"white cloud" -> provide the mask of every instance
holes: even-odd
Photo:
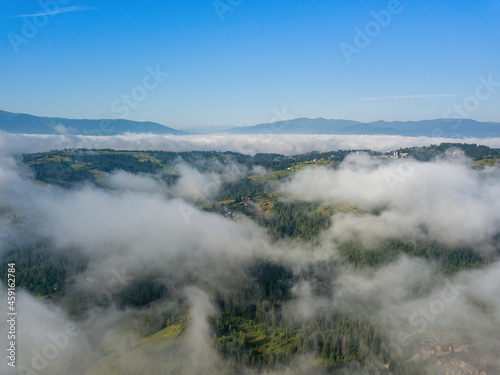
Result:
[[[445,97],[460,97],[469,95],[467,94],[424,94],[422,95],[408,95],[390,96],[374,97],[370,97],[358,99],[360,101],[379,101],[397,99],[424,99],[428,98]]]
[[[149,193],[165,193],[167,189],[165,185],[160,179],[147,175],[134,174],[121,170],[117,170],[104,176],[101,181],[102,184],[112,189]]]
[[[213,198],[218,192],[222,182],[219,174],[213,173],[208,173],[204,174],[186,164],[181,163],[177,168],[178,168],[180,174],[180,178],[172,188],[172,194],[176,197],[192,201],[199,201]]]
[[[474,170],[469,167],[467,160],[441,160],[425,163],[408,159],[389,162],[361,155],[348,157],[337,170],[322,168],[309,168],[297,173],[290,182],[283,186],[282,191],[290,198],[309,201],[327,202],[338,205],[346,204],[359,209],[359,214],[334,215],[331,233],[340,238],[355,234],[364,237],[426,238],[454,245],[467,244],[486,244],[499,232],[500,222],[500,175],[496,169]],[[380,211],[375,214],[370,213],[374,210]]]
[[[408,160],[386,162],[362,155],[348,158],[338,169],[310,168],[299,173],[283,189],[291,198],[335,204],[347,203],[359,209],[359,214],[334,215],[334,225],[319,246],[300,243],[271,243],[264,230],[248,220],[232,221],[215,214],[204,212],[180,199],[203,199],[209,197],[204,191],[206,185],[242,172],[231,167],[220,174],[202,173],[192,167],[179,164],[180,183],[168,188],[158,178],[121,172],[111,173],[102,180],[107,189],[85,186],[68,190],[35,184],[29,178],[29,172],[19,167],[12,157],[0,157],[0,203],[22,214],[30,224],[22,234],[41,233],[53,239],[60,249],[70,246],[83,249],[96,261],[91,263],[90,270],[102,276],[112,267],[148,275],[157,269],[188,287],[178,291],[187,301],[191,315],[190,326],[181,340],[180,351],[165,350],[164,355],[180,362],[179,373],[185,368],[194,373],[205,373],[194,359],[199,359],[215,372],[227,362],[213,349],[208,318],[217,310],[211,300],[213,291],[232,291],[237,283],[245,283],[245,266],[257,259],[268,258],[293,268],[296,282],[288,309],[301,319],[314,319],[320,311],[360,314],[370,307],[370,313],[397,317],[386,327],[391,334],[420,328],[408,322],[408,316],[433,307],[445,283],[436,273],[437,267],[423,260],[402,257],[376,270],[361,271],[330,264],[331,257],[337,256],[331,240],[353,232],[366,236],[417,236],[459,243],[482,243],[500,228],[500,174],[496,169],[471,170],[465,160],[440,160],[428,163],[411,162],[411,168],[404,167]],[[108,137],[20,136],[1,134],[0,141],[1,150],[32,150],[37,147],[52,149],[76,140],[105,147],[136,149],[138,145],[166,149],[215,148],[228,149],[243,144],[281,152],[321,148],[331,150],[336,145],[364,142],[382,148],[389,148],[385,142],[417,142],[414,138],[384,137],[281,136],[269,143],[260,143],[258,137],[248,143],[248,136],[173,137],[141,136]],[[500,309],[497,296],[500,290],[499,264],[477,271],[465,271],[452,280],[452,286],[461,292],[440,314],[431,316],[428,326],[461,328],[475,338],[479,348],[497,358]],[[53,309],[25,293],[19,293],[19,304],[23,317],[19,329],[19,358],[29,363],[33,357],[31,349],[40,350],[52,343],[48,335],[61,332],[70,319],[61,309]],[[89,327],[49,364],[51,373],[71,373],[72,359],[83,358],[82,353],[95,354],[93,346],[100,345],[101,335],[118,321],[124,321],[130,312],[111,308],[97,314]],[[320,263],[332,277],[325,282],[303,277],[301,269],[313,270]],[[414,286],[430,286],[429,294],[414,298]],[[331,294],[318,296],[315,289],[319,284]],[[487,314],[480,312],[476,300],[488,307]],[[6,299],[5,288],[0,287],[0,300]],[[392,185],[387,176],[399,176]],[[299,369],[298,373],[315,373],[308,369]],[[1,336],[0,345],[5,346],[6,336]],[[372,209],[381,209],[381,214],[371,213]],[[38,145],[39,140],[48,140],[48,144]],[[6,373],[4,360],[0,370]],[[5,331],[5,320],[0,327]]]
[[[58,8],[52,11],[46,12],[39,12],[31,14],[19,15],[13,16],[16,18],[29,18],[43,16],[52,16],[63,13],[76,12],[81,11],[90,10],[90,8],[85,6],[73,6],[71,7],[66,7]]]
[[[481,144],[493,147],[500,147],[500,138],[476,138],[458,139],[423,137],[412,137],[377,135],[298,135],[286,134],[252,135],[192,135],[186,136],[135,134],[112,136],[28,135],[0,132],[0,154],[40,152],[58,149],[72,148],[138,150],[161,150],[178,152],[187,151],[232,151],[246,154],[265,153],[277,153],[291,155],[316,151],[325,152],[338,150],[359,149],[369,149],[377,151],[407,147],[422,146],[447,142],[458,142],[476,144]]]

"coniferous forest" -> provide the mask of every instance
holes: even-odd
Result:
[[[390,176],[403,186],[407,181],[388,168],[398,163],[412,163],[415,169],[438,168],[445,162],[483,181],[496,177],[491,161],[499,156],[498,150],[473,145],[444,144],[386,153],[351,150],[288,156],[276,154],[245,155],[231,152],[197,152],[125,151],[76,149],[24,155],[15,162],[24,175],[23,191],[38,190],[44,199],[30,205],[3,205],[0,212],[8,230],[0,252],[2,265],[15,263],[17,287],[33,299],[41,312],[74,323],[82,332],[57,361],[48,361],[40,373],[55,374],[70,367],[73,374],[118,373],[128,367],[153,373],[299,374],[303,373],[334,374],[443,374],[448,362],[433,357],[458,355],[479,371],[495,373],[497,349],[484,344],[482,331],[463,326],[453,311],[492,317],[496,306],[463,286],[496,266],[499,234],[494,230],[469,236],[457,232],[457,241],[445,240],[441,232],[451,228],[439,224],[454,212],[436,212],[436,217],[427,217],[442,201],[436,201],[419,215],[420,206],[402,202],[425,199],[417,195],[399,198],[387,179],[364,180],[369,174]],[[360,185],[341,186],[346,173]],[[373,189],[389,190],[370,198],[366,198]],[[0,270],[1,279],[7,283],[8,267]],[[23,362],[26,369],[32,369],[28,353]],[[404,212],[397,222],[391,219],[397,212]],[[460,149],[459,163],[452,153]],[[44,221],[57,225],[49,230]],[[149,207],[145,214],[136,207]]]

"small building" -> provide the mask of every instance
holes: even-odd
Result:
[[[469,363],[464,363],[464,365],[460,367],[464,368],[463,369],[465,374],[470,375],[479,375],[479,371],[476,367]]]
[[[451,355],[449,358],[450,363],[454,365],[455,366],[459,367],[463,367],[465,364],[465,363],[459,355],[455,353],[456,354]]]
[[[442,363],[440,359],[435,355],[432,355],[428,360],[430,364],[434,366],[438,366],[442,365]]]
[[[462,352],[465,354],[470,356],[478,354],[476,352],[476,351],[472,345],[468,345],[464,347],[463,346]]]
[[[431,345],[436,351],[443,352],[450,352],[452,349],[451,345],[447,343],[438,342],[434,341]]]
[[[420,351],[422,354],[429,355],[433,355],[435,354],[435,350],[434,349],[431,345],[427,344],[423,344],[421,345],[420,346]]]
[[[463,375],[462,371],[457,367],[452,364],[448,364],[444,366],[443,371],[444,369],[444,374],[449,375]]]

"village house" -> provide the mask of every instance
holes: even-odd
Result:
[[[479,375],[479,371],[476,367],[469,363],[464,363],[464,365],[460,367],[464,368],[463,369],[465,374],[472,375]]]
[[[428,344],[421,344],[420,347],[420,351],[422,354],[429,355],[434,355],[435,353],[435,351],[433,347]]]
[[[457,367],[452,364],[448,364],[444,366],[443,371],[444,369],[444,374],[449,375],[463,375],[462,371]]]
[[[430,345],[437,351],[442,352],[450,352],[452,349],[451,345],[447,343],[442,343],[437,341],[433,341]]]
[[[449,358],[450,363],[454,365],[455,366],[459,367],[463,367],[465,364],[465,363],[459,355],[455,353]]]
[[[442,361],[435,355],[432,355],[428,360],[430,364],[434,366],[438,366],[442,365]]]

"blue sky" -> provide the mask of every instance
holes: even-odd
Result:
[[[484,121],[500,121],[500,86],[494,86],[487,99],[475,100],[475,91],[482,78],[500,82],[500,0],[469,0],[399,1],[319,1],[315,2],[246,0],[122,1],[68,0],[2,2],[0,32],[0,109],[13,112],[74,118],[126,118],[131,120],[154,121],[177,128],[250,125],[290,117],[317,117],[350,119],[363,121],[388,120],[412,120],[440,118],[468,100],[471,110],[457,117],[468,117]],[[355,42],[356,29],[371,33],[368,46]],[[348,45],[357,50],[347,59],[341,47]],[[373,12],[384,15],[384,26],[374,19]],[[151,77],[151,70],[159,72],[156,78]]]

